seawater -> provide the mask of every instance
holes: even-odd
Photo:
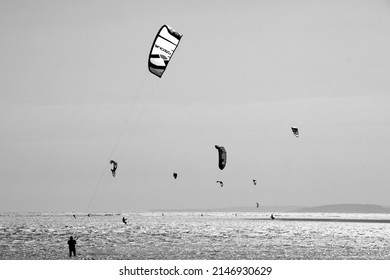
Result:
[[[69,213],[0,213],[0,260],[44,260],[69,259],[67,241],[71,235],[77,238],[77,257],[72,259],[156,260],[160,259],[169,260],[250,260],[254,259],[267,260],[297,260],[306,259],[313,260],[372,259],[379,260],[390,260],[390,223],[385,221],[390,219],[390,214],[337,214],[315,213],[276,213],[276,220],[269,219],[270,213],[219,213],[215,212],[199,213],[155,213],[148,212],[144,213],[122,213],[118,214],[104,213],[95,214],[90,217],[82,213],[76,214],[76,219]],[[312,220],[300,221],[293,218],[308,218]],[[126,226],[122,221],[122,216],[128,218]],[[335,220],[324,221],[323,218]]]

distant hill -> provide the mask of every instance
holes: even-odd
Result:
[[[215,212],[291,212],[301,208],[303,206],[260,206],[259,208],[253,207],[238,207],[218,208],[211,209],[208,211]]]
[[[390,208],[372,204],[336,204],[332,205],[328,205],[313,207],[306,207],[295,210],[293,211],[296,212],[313,212],[336,213],[390,213]]]
[[[258,208],[254,207],[229,207],[223,208],[201,209],[155,209],[149,210],[152,212],[291,212],[296,210],[302,208],[302,206],[261,206]]]
[[[335,204],[331,205],[326,205],[313,207],[293,206],[260,206],[259,208],[253,207],[228,207],[224,208],[202,209],[153,209],[149,211],[154,212],[309,212],[340,213],[390,213],[390,207],[385,207],[377,205],[371,204]]]

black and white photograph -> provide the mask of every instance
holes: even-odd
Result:
[[[66,1],[62,0],[0,0],[0,261],[58,260],[68,262],[90,260],[200,260],[239,261],[262,260],[276,261],[323,260],[390,261],[390,1],[386,0],[257,0],[228,1],[216,0],[179,1],[97,0]]]

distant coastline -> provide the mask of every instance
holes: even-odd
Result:
[[[301,206],[260,206],[259,208],[253,207],[227,207],[221,208],[199,209],[152,209],[149,211],[154,212],[292,212],[301,208],[303,207]]]
[[[390,213],[390,208],[378,205],[372,204],[334,204],[332,205],[326,205],[314,207],[306,207],[299,209],[293,212],[309,212],[338,213]]]
[[[153,209],[149,211],[153,212],[297,212],[306,213],[310,212],[315,213],[377,213],[390,213],[390,207],[386,207],[378,205],[372,204],[332,204],[330,205],[326,205],[310,207],[298,206],[260,206],[259,208],[251,207],[228,207],[224,208],[202,209]]]

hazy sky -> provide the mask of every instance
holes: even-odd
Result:
[[[330,0],[182,1],[108,1],[2,0],[0,6],[0,211],[144,211],[155,208],[211,208],[237,206],[255,207],[257,200],[262,205],[315,205],[339,203],[371,203],[390,206],[390,2],[382,0]],[[163,24],[168,24],[184,35],[162,80],[147,71],[148,54],[155,35]],[[226,169],[218,170],[216,144],[224,146],[228,153]],[[111,178],[109,159],[118,161],[117,177]],[[302,135],[297,139],[293,135],[289,126],[298,126]],[[215,180],[225,181],[221,189]],[[173,171],[179,173],[177,181],[172,176]],[[257,187],[252,185],[252,179],[258,179]]]

